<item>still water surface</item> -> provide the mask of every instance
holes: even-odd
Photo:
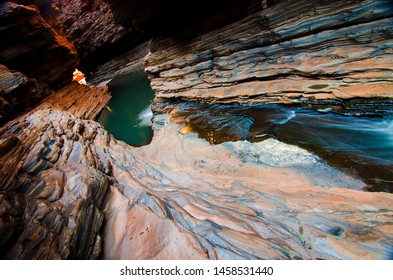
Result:
[[[147,75],[141,68],[125,76],[112,81],[108,85],[112,93],[112,98],[102,113],[98,120],[116,139],[121,140],[133,146],[141,146],[150,143],[152,136],[152,129],[149,123],[149,119],[152,115],[149,105],[154,98],[154,92],[151,88]]]

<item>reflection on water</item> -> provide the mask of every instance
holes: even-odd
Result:
[[[151,120],[152,114],[149,105],[154,97],[154,93],[150,86],[150,83],[143,68],[120,78],[111,81],[108,85],[112,93],[112,98],[102,113],[98,121],[117,139],[122,140],[131,145],[136,146],[142,146],[150,143],[152,136]]]
[[[173,121],[184,124],[187,129],[183,130],[197,132],[200,137],[206,139],[213,144],[217,144],[228,141],[248,140],[254,143],[268,138],[272,138],[310,150],[326,160],[331,165],[342,169],[363,179],[368,185],[367,190],[393,192],[393,121],[392,117],[380,118],[372,118],[344,116],[332,113],[322,113],[300,108],[293,108],[272,104],[246,106],[242,105],[211,105],[188,102],[172,103],[166,103],[154,104],[154,110],[158,113],[170,113]]]

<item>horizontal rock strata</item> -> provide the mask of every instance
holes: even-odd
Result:
[[[301,149],[270,139],[259,143],[231,142],[213,146],[193,134],[178,135],[179,125],[168,122],[168,116],[155,117],[155,137],[149,146],[134,148],[116,140],[97,123],[77,118],[69,113],[52,110],[41,110],[21,117],[1,129],[0,148],[1,165],[0,242],[2,257],[26,259],[59,258],[74,258],[81,259],[101,257],[107,259],[302,259],[381,259],[390,257],[392,252],[393,195],[386,193],[371,193],[341,188],[326,176],[310,176],[300,170],[323,164],[317,157]],[[359,181],[337,173],[341,182],[362,185]],[[291,152],[302,156],[294,162],[286,160]],[[263,154],[263,162],[255,162],[254,153]],[[300,164],[305,168],[293,169]]]
[[[34,110],[53,109],[58,110],[67,111],[79,118],[84,119],[95,120],[109,101],[111,98],[108,87],[104,86],[92,87],[77,83],[78,82],[74,82],[63,88],[41,102]]]
[[[106,84],[110,81],[121,76],[126,75],[139,68],[143,69],[143,57],[149,53],[149,41],[146,41],[127,52],[123,54],[119,55],[96,68],[90,77],[88,77],[88,84],[95,85]]]
[[[48,95],[52,94],[52,90],[50,90],[46,84],[37,82],[35,79],[31,79],[19,72],[9,70],[8,68],[0,64],[0,124],[2,124],[18,114],[28,109]]]
[[[145,58],[145,66],[158,100],[175,98],[208,102],[235,102],[244,103],[263,102],[297,104],[308,102],[326,104],[337,104],[336,100],[350,100],[356,98],[393,98],[392,46],[393,42],[393,11],[390,1],[384,0],[343,1],[339,2],[284,0],[272,5],[237,22],[194,38],[188,41],[177,42],[175,37],[152,41],[151,54]]]

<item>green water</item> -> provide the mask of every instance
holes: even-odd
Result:
[[[103,111],[98,120],[116,139],[121,140],[133,146],[142,146],[150,143],[153,133],[151,127],[141,121],[141,117],[150,117],[150,111],[146,110],[149,106],[154,98],[154,92],[151,88],[147,75],[141,68],[131,73],[111,81],[108,85],[112,95],[112,99]]]

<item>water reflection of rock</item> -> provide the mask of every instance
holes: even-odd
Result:
[[[184,134],[195,132],[202,138],[206,139],[212,144],[217,144],[229,141],[247,140],[251,142],[258,142],[272,138],[310,150],[326,160],[331,165],[340,168],[348,173],[362,178],[367,184],[366,190],[393,192],[393,145],[391,140],[393,135],[391,129],[393,122],[391,115],[381,118],[345,116],[331,113],[324,114],[311,110],[270,104],[252,105],[204,104],[192,102],[163,102],[154,104],[153,110],[158,113],[167,113],[171,115],[171,121],[184,125],[179,131]]]

